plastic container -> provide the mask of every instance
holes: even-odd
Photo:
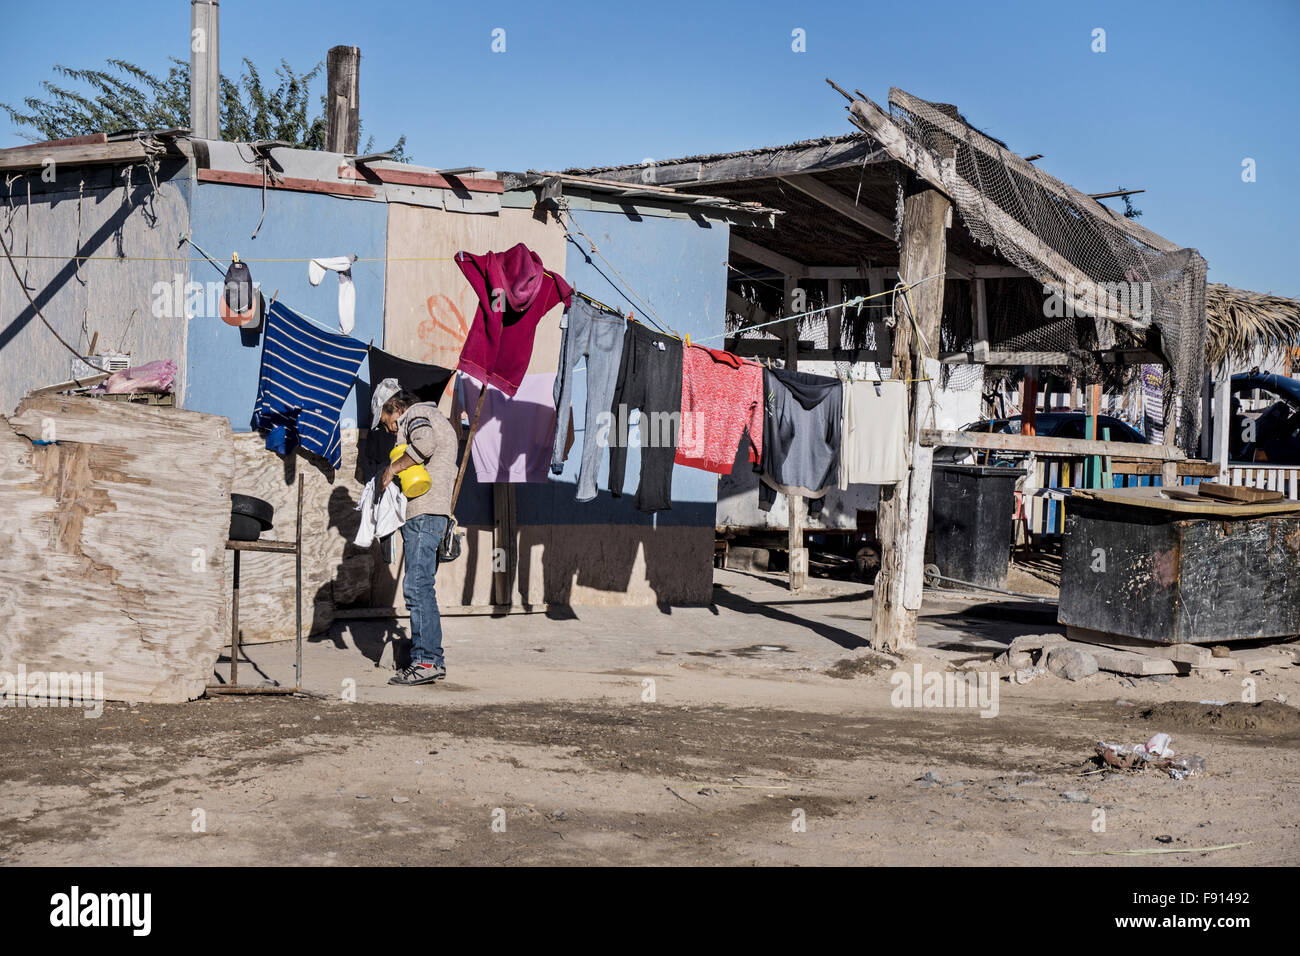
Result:
[[[431,490],[432,482],[426,468],[420,464],[415,464],[398,473],[397,478],[406,497],[411,500]],[[403,444],[395,447],[390,454],[390,462],[396,462],[406,451],[407,445]]]

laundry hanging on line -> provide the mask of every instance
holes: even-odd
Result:
[[[553,396],[555,373],[527,374],[513,397],[489,385],[470,446],[478,482],[525,483],[544,483],[548,481],[548,465],[555,440],[557,419]],[[457,380],[458,404],[465,409],[475,409],[482,386],[473,378],[462,373]]]
[[[843,390],[839,379],[784,369],[766,368],[764,372],[764,427],[762,460],[756,468],[760,475],[759,502],[761,510],[769,511],[775,502],[775,492],[802,496],[810,500],[810,513],[819,513],[826,490],[838,482],[843,420]]]
[[[421,363],[406,359],[371,345],[368,351],[368,368],[372,392],[370,429],[362,453],[362,473],[365,478],[378,473],[388,464],[390,452],[395,445],[394,436],[380,427],[379,418],[383,403],[396,392],[390,388],[381,393],[380,388],[385,382],[393,382],[401,389],[411,392],[422,402],[439,403],[454,373],[451,369],[428,363]]]
[[[508,396],[513,396],[519,387],[530,362],[537,327],[544,315],[561,302],[568,308],[573,290],[563,278],[546,270],[539,256],[521,242],[504,252],[478,255],[458,251],[455,260],[476,294],[478,305],[456,367],[481,383],[495,386]]]
[[[367,352],[367,346],[352,337],[324,330],[278,300],[268,309],[258,390],[251,426],[267,432],[266,448],[287,455],[297,445],[325,459],[337,470],[342,463],[339,417]]]
[[[358,257],[354,254],[344,256],[316,258],[308,261],[308,271],[309,281],[312,286],[319,286],[327,270],[337,272],[339,285],[338,296],[338,306],[340,330],[347,335],[354,329],[355,301],[356,296],[351,269]]]
[[[900,380],[856,381],[844,383],[842,441],[840,460],[839,488],[846,489],[853,483],[884,485],[897,483],[906,476],[908,468],[907,436],[908,430],[908,392],[906,384]]]
[[[642,512],[670,510],[672,506],[671,487],[682,399],[682,342],[674,337],[653,331],[633,321],[625,332],[620,368],[611,404],[612,423],[609,430],[610,462],[609,489],[613,498],[622,496],[630,436],[629,419],[631,411],[639,408],[640,473],[635,506]]]
[[[571,306],[561,319],[561,344],[553,395],[558,422],[551,458],[551,473],[561,475],[568,450],[569,422],[573,398],[574,378],[579,362],[585,362],[585,386],[586,398],[583,447],[577,482],[576,501],[588,501],[597,497],[600,464],[604,456],[604,444],[597,440],[600,416],[609,411],[618,379],[627,322],[622,314],[576,292]]]
[[[690,345],[683,350],[681,425],[675,463],[720,474],[730,474],[741,442],[747,436],[750,442],[749,459],[752,464],[760,461],[763,448],[763,367],[725,351]]]

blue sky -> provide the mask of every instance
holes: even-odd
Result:
[[[443,167],[474,165],[498,169],[555,169],[738,149],[848,131],[842,98],[823,83],[826,76],[884,102],[890,85],[958,105],[970,120],[1023,154],[1044,153],[1043,168],[1089,193],[1123,186],[1148,190],[1134,199],[1145,225],[1207,257],[1212,281],[1300,297],[1300,271],[1292,257],[1300,216],[1297,183],[1300,2],[981,3],[959,0],[897,4],[788,2],[613,4],[500,2],[474,9],[472,5],[346,0],[224,0],[221,5],[222,71],[234,75],[246,55],[266,73],[282,58],[306,70],[332,45],[349,42],[362,48],[361,98],[364,129],[384,147],[403,132],[416,162]],[[0,102],[16,103],[36,92],[53,65],[99,66],[112,55],[162,72],[169,56],[188,57],[188,0],[135,0],[110,15],[102,2],[51,1],[10,5],[0,43]],[[6,118],[0,119],[0,147],[24,142]],[[1256,160],[1256,182],[1242,182],[1242,160]],[[1106,30],[1106,52],[1091,51],[1095,28]],[[806,53],[791,50],[794,29],[806,31]],[[490,49],[495,28],[505,29],[505,53]]]

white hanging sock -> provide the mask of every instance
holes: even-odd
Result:
[[[352,264],[358,259],[356,253],[344,256],[311,259],[308,264],[309,278],[311,286],[318,286],[323,279],[326,271],[334,271],[339,275],[339,320],[340,330],[345,334],[350,334],[354,327],[355,299],[355,289],[351,273]]]

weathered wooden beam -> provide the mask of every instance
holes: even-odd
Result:
[[[361,55],[358,47],[345,45],[333,46],[327,53],[326,136],[325,151],[352,155],[358,152],[359,128],[359,71]]]
[[[646,184],[683,186],[691,184],[724,183],[817,171],[825,171],[887,161],[888,157],[869,140],[856,139],[823,144],[794,145],[749,153],[730,154],[704,160],[674,160],[600,171],[595,174],[602,179]]]
[[[923,429],[920,435],[920,444],[929,447],[949,447],[1077,456],[1106,455],[1118,458],[1158,461],[1182,461],[1187,457],[1180,449],[1170,446],[1124,442],[1053,438],[1035,435],[976,432],[942,429]]]
[[[926,109],[927,104],[903,90],[893,87],[890,92],[890,100],[913,112],[925,109],[927,120],[936,124],[939,128],[963,141],[974,140],[988,155],[995,156],[1001,153],[1008,157],[1008,164],[1015,169],[1017,163],[1024,163],[1017,171],[1059,197],[1083,209],[1095,207],[1106,212],[1115,226],[1132,237],[1162,252],[1178,251],[1181,247],[1135,222],[1120,215],[1086,194],[1034,167],[1017,155],[1001,148],[986,136],[956,119],[937,114],[932,108]]]
[[[781,181],[850,220],[891,241],[895,238],[894,221],[869,208],[855,203],[842,193],[808,174],[779,177]],[[974,275],[976,267],[958,256],[948,255],[949,274],[965,276]],[[1019,274],[1024,275],[1023,270],[1016,270]]]
[[[788,579],[790,591],[798,593],[805,586],[808,567],[808,552],[804,545],[804,529],[807,511],[806,502],[802,495],[787,495],[788,529]],[[785,276],[785,312],[792,317],[784,326],[786,341],[786,369],[797,370],[799,354],[798,345],[798,318],[795,314],[794,301],[800,279],[799,273],[792,273]]]
[[[144,161],[149,156],[143,144],[137,140],[37,148],[23,146],[0,150],[0,170],[16,170],[42,166],[47,162],[56,167]]]
[[[867,207],[855,203],[847,196],[809,174],[799,174],[779,177],[781,182],[799,191],[843,216],[892,241],[895,237],[894,223],[892,219],[886,217]]]
[[[274,180],[267,176],[265,184],[267,189],[275,189],[341,195],[362,198],[375,198],[378,194],[371,186],[354,183],[331,182],[320,180],[285,177]],[[262,188],[264,176],[260,173],[211,169],[198,169],[197,174],[198,181]]]
[[[806,273],[804,265],[787,256],[764,248],[751,241],[732,233],[729,240],[731,252],[788,275],[802,276]]]
[[[850,117],[854,123],[877,139],[894,158],[947,197],[972,187],[960,181],[951,162],[943,169],[929,152],[910,141],[906,135],[880,107],[868,100],[855,100],[849,105]],[[1059,284],[1061,277],[1091,278],[995,204],[986,203],[982,209],[991,226],[1003,234],[1030,259],[1039,264],[1040,270],[1034,277],[1045,284]],[[1107,308],[1103,302],[1089,301],[1080,295],[1071,303],[1078,312],[1088,312],[1095,309],[1096,316],[1141,331],[1150,326],[1150,319],[1143,319]],[[1071,290],[1068,285],[1061,289],[1062,297],[1067,296]]]
[[[916,617],[921,604],[923,567],[928,518],[933,449],[920,443],[920,433],[933,415],[933,389],[930,380],[937,376],[938,363],[932,358],[938,351],[945,285],[942,280],[921,281],[947,272],[947,229],[952,207],[945,193],[913,174],[905,184],[900,235],[900,273],[902,281],[912,287],[899,304],[899,320],[894,331],[891,378],[913,385],[909,410],[910,467],[902,482],[881,487],[876,524],[881,545],[881,566],[873,586],[872,647],[897,651],[915,647]],[[881,146],[897,148],[903,134],[886,118]]]
[[[988,352],[983,358],[973,351],[948,353],[940,357],[943,364],[979,364],[1001,366],[1064,367],[1069,365],[1069,354],[1064,352]],[[1159,364],[1165,361],[1163,357],[1144,349],[1114,349],[1096,353],[1099,361],[1109,364]]]

